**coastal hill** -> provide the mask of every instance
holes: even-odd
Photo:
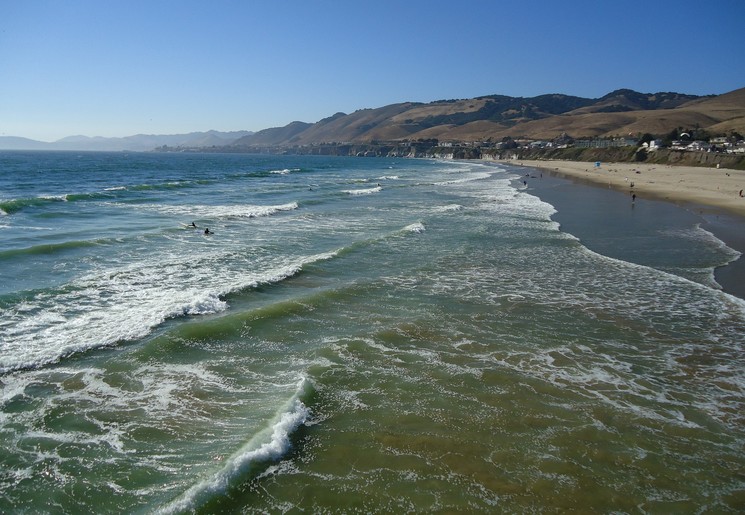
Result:
[[[700,129],[712,134],[745,133],[745,88],[721,95],[701,97],[676,93],[640,93],[627,89],[616,90],[598,99],[591,99],[559,94],[544,95],[528,98],[493,95],[469,99],[436,101],[429,103],[404,102],[373,109],[362,109],[350,114],[339,113],[314,123],[293,122],[285,127],[268,129],[240,138],[229,146],[234,150],[267,147],[295,147],[333,143],[362,144],[376,142],[396,142],[435,139],[441,142],[470,142],[499,141],[505,138],[543,140],[567,135],[573,138],[600,138],[644,134],[663,135],[677,129]]]
[[[413,146],[417,156],[426,148],[449,144],[488,147],[507,140],[540,141],[623,137],[637,139],[646,134],[661,138],[675,132],[687,131],[697,138],[745,135],[745,87],[722,95],[698,96],[671,92],[641,93],[628,89],[620,89],[596,99],[559,94],[549,94],[529,98],[492,95],[468,99],[441,100],[428,103],[406,102],[375,108],[361,109],[350,114],[340,112],[314,123],[295,121],[283,127],[270,128],[255,132],[243,131],[225,132],[211,131],[172,135],[137,135],[120,138],[72,136],[53,142],[44,142],[9,136],[0,136],[0,149],[57,150],[262,152],[317,152],[319,146],[326,146],[329,153],[364,155],[371,151],[378,156],[383,146]]]

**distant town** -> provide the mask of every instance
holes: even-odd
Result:
[[[633,137],[573,139],[565,134],[552,140],[509,139],[495,143],[489,142],[477,142],[466,144],[451,142],[441,142],[431,150],[432,157],[451,159],[468,158],[494,159],[496,160],[538,158],[586,160],[591,161],[607,155],[606,160],[625,161],[651,161],[663,163],[681,163],[706,166],[716,164],[720,164],[735,168],[745,169],[745,138],[735,131],[729,135],[704,138],[694,132],[674,131],[665,138],[657,138],[649,134]]]
[[[246,146],[232,145],[207,148],[159,147],[157,152],[219,152],[378,157],[505,160],[524,159],[563,159],[593,161],[600,159],[608,161],[646,161],[706,166],[718,164],[732,168],[745,168],[745,138],[735,132],[729,135],[705,138],[694,130],[688,132],[672,132],[663,138],[657,138],[650,134],[624,137],[574,139],[565,134],[551,140],[520,139],[504,138],[500,141],[480,141],[466,142],[425,139],[394,141],[373,141],[366,143],[342,142],[329,142],[292,146],[258,145]]]
[[[694,151],[698,152],[745,153],[745,140],[740,134],[736,133],[729,137],[713,137],[706,140],[692,138],[690,134],[683,132],[676,139],[672,139],[668,142],[662,139],[657,139],[651,136],[639,138],[628,137],[624,138],[602,138],[573,140],[565,136],[550,141],[532,140],[524,140],[516,142],[514,146],[510,147],[510,143],[499,142],[494,148],[563,148],[573,147],[584,148],[639,147],[649,152],[664,148],[670,148],[675,150]],[[441,146],[452,146],[452,144],[446,143]],[[488,147],[487,143],[478,145]]]

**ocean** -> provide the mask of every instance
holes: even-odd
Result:
[[[715,270],[737,260],[740,254],[711,232],[700,214],[677,206],[593,188],[581,195],[567,183],[518,166],[408,159],[206,154],[1,152],[0,167],[0,513],[291,513],[488,512],[741,513],[745,508],[745,301],[721,289]]]

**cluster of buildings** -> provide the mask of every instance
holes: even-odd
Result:
[[[441,148],[464,147],[490,148],[500,150],[521,148],[534,150],[539,149],[556,149],[573,147],[580,148],[605,148],[628,147],[641,147],[648,151],[653,151],[666,147],[674,150],[704,152],[737,153],[745,153],[745,140],[740,139],[735,142],[732,138],[722,137],[711,138],[707,141],[686,139],[673,140],[669,145],[665,145],[662,139],[653,139],[639,144],[639,138],[624,137],[581,139],[573,140],[564,135],[553,140],[511,140],[494,143],[490,142],[474,142],[469,144],[449,142],[440,142],[437,146]],[[688,136],[684,132],[681,136]]]
[[[745,140],[732,141],[725,137],[717,137],[704,141],[698,140],[690,141],[676,140],[671,143],[671,148],[679,150],[717,152],[738,154],[742,153],[745,154]]]

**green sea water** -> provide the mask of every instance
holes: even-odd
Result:
[[[523,168],[422,160],[226,155],[2,153],[0,188],[0,388],[0,511],[39,513],[290,513],[491,512],[738,513],[745,509],[745,302],[719,290],[712,269],[738,257],[686,213],[636,225],[633,239],[620,228],[603,228],[602,246],[590,248],[557,221],[555,209],[522,183]],[[667,252],[651,252],[651,239]]]

